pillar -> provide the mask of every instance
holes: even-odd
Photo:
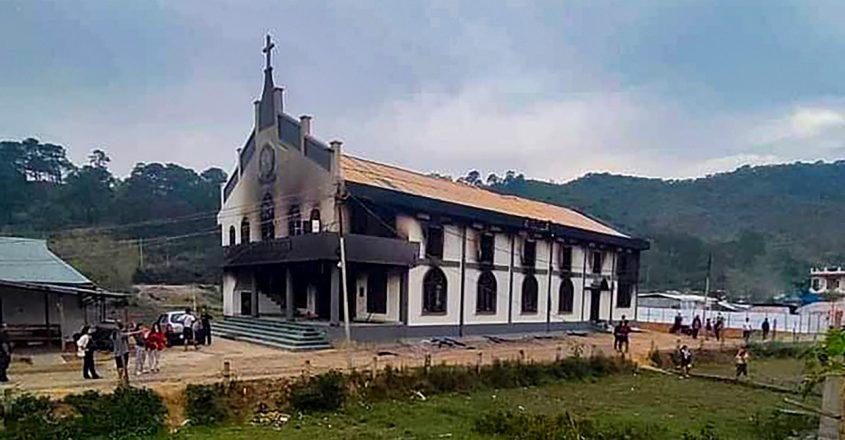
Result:
[[[333,264],[330,267],[331,290],[330,288],[330,325],[339,325],[340,321],[341,295],[341,276],[339,268]]]
[[[408,324],[408,315],[409,275],[409,269],[403,267],[400,277],[399,307],[399,314],[400,322],[406,325]]]
[[[289,265],[285,269],[285,316],[287,320],[293,320],[294,316],[294,293],[292,275],[292,271]]]

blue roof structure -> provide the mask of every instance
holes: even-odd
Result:
[[[14,237],[0,237],[0,280],[4,281],[67,285],[93,285],[91,281],[48,249],[46,240],[31,239]]]

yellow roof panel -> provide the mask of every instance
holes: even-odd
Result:
[[[355,157],[343,155],[341,162],[343,178],[347,181],[442,201],[531,219],[551,222],[556,224],[613,236],[629,238],[628,236],[600,222],[569,208],[526,199],[516,196],[500,194],[486,189],[446,179],[434,177],[397,167]]]

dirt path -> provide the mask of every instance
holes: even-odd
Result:
[[[188,383],[205,383],[221,380],[224,361],[229,361],[233,377],[240,379],[298,376],[307,368],[312,374],[332,369],[370,369],[375,362],[380,369],[386,366],[423,366],[426,354],[431,354],[432,364],[476,364],[480,360],[485,364],[497,359],[517,359],[524,355],[526,360],[553,360],[557,356],[570,356],[579,350],[586,357],[592,352],[612,353],[612,335],[595,333],[588,336],[545,335],[538,337],[526,337],[506,336],[507,342],[495,343],[484,338],[466,338],[461,340],[468,348],[442,348],[423,342],[357,346],[349,350],[337,349],[309,352],[293,353],[252,344],[216,338],[212,346],[186,352],[180,347],[169,349],[163,353],[161,373],[132,376],[130,380],[133,385],[147,386],[167,394],[180,389]],[[34,366],[14,362],[9,374],[12,380],[11,386],[21,390],[58,396],[90,389],[111,390],[116,384],[116,374],[113,362],[107,357],[98,360],[97,366],[103,380],[82,380],[81,375],[81,363],[75,358],[65,359],[46,365],[42,362]],[[632,335],[630,355],[634,361],[644,362],[653,343],[659,349],[674,349],[678,340],[677,336],[659,332],[646,331]],[[697,347],[703,343],[705,347],[716,348],[716,341],[694,341],[684,337],[684,343]],[[731,340],[727,345],[734,345],[739,341]]]

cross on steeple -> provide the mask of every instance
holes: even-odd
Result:
[[[271,69],[271,52],[275,45],[271,40],[271,37],[268,33],[266,36],[266,45],[261,51],[266,54],[266,69]]]

